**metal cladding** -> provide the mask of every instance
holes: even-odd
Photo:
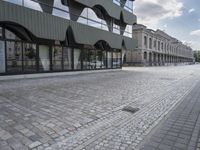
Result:
[[[24,28],[31,33],[36,37],[41,39],[56,40],[63,41],[67,40],[66,43],[71,43],[70,40],[74,38],[74,42],[78,44],[95,45],[99,41],[103,40],[108,43],[111,48],[119,49],[124,48],[131,50],[134,50],[137,41],[132,38],[128,38],[121,35],[115,34],[111,32],[102,30],[97,28],[82,24],[72,20],[65,19],[51,15],[52,10],[48,10],[41,6],[42,9],[48,11],[45,13],[34,10],[17,5],[8,2],[0,1],[0,24],[15,24],[20,26]],[[114,17],[118,19],[123,18],[124,22],[132,24],[136,22],[136,16],[122,9],[120,10],[118,9],[121,7],[113,5],[111,1],[105,0],[75,0],[78,2],[88,6],[93,7],[100,5],[106,10],[109,15]],[[67,33],[71,30],[71,34]],[[122,17],[120,17],[122,13]]]

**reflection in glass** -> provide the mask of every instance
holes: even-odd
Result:
[[[132,38],[132,25],[127,25],[125,29],[124,36],[126,36]]]
[[[19,40],[21,39],[17,36],[17,35],[10,31],[6,29],[5,31],[5,35],[6,39]]]
[[[102,57],[103,54],[101,50],[97,50],[96,53],[96,68],[98,69],[102,68],[102,61],[103,55]]]
[[[83,69],[90,69],[90,65],[89,54],[89,50],[84,49],[82,52],[82,57],[83,65]]]
[[[0,28],[0,37],[4,36],[3,35],[3,30],[1,26]]]
[[[67,47],[64,47],[63,50],[63,58],[64,70],[71,70],[72,68],[72,49]]]
[[[107,59],[106,58],[106,51],[102,51],[103,55],[102,53],[102,68],[106,68]]]
[[[95,12],[90,8],[85,8],[82,12],[80,16],[81,17],[79,17],[77,22],[85,24],[98,28],[108,31],[108,27],[105,20],[98,18]]]
[[[24,43],[23,46],[23,56],[24,54],[23,60],[24,58],[23,62],[24,66],[24,71],[27,72],[35,72],[36,70],[36,44],[34,44]]]
[[[120,26],[114,23],[113,24],[113,33],[120,34]]]
[[[23,0],[23,3],[25,7],[39,11],[41,11],[42,13],[42,11],[41,7],[39,3],[31,0]]]
[[[89,53],[90,67],[90,69],[95,69],[96,67],[96,51],[94,50],[90,50]]]
[[[21,72],[22,70],[22,46],[21,42],[15,42],[7,41],[6,43],[7,59],[7,71],[10,72]]]
[[[42,71],[49,71],[50,69],[50,60],[49,57],[50,59],[49,54],[49,47],[45,45],[40,45],[39,48],[39,70]]]
[[[0,41],[0,73],[5,73],[5,42],[4,41]]]
[[[22,1],[24,0],[2,0],[4,1],[12,3],[19,5],[22,5]]]
[[[70,18],[70,16],[68,12],[69,12],[69,10],[68,6],[63,5],[61,2],[61,0],[55,0],[54,3],[54,7],[56,8],[53,8],[53,15],[64,18],[69,20]]]
[[[62,47],[60,46],[53,46],[52,49],[52,64],[53,70],[62,70]]]
[[[108,68],[112,68],[112,52],[107,52],[107,66]]]
[[[76,70],[80,70],[81,68],[81,56],[80,58],[81,50],[79,49],[74,49],[74,69]]]

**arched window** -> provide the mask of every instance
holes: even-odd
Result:
[[[78,22],[81,23],[85,24],[98,28],[108,31],[108,27],[105,20],[98,18],[95,12],[90,8],[85,8],[78,19]]]

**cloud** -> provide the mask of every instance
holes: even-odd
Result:
[[[163,1],[163,0],[138,0],[134,2],[135,14],[136,14],[138,19],[138,23],[140,23],[151,27],[156,25],[160,20],[165,19],[172,19],[176,17],[178,17],[182,15],[183,3],[178,0]]]
[[[195,10],[196,9],[192,8],[190,9],[189,9],[188,13],[191,13],[195,11]]]
[[[190,35],[195,36],[199,36],[200,38],[200,28],[199,30],[195,30],[190,32]]]

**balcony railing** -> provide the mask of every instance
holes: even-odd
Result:
[[[28,8],[43,12],[41,6],[47,8],[48,8],[53,10],[52,15],[66,19],[70,20],[70,16],[73,17],[78,17],[80,21],[78,22],[80,23],[97,28],[108,31],[111,26],[104,23],[104,21],[101,22],[87,17],[71,13],[69,11],[67,6],[62,5],[62,7],[66,7],[63,9],[64,8],[60,8],[53,6],[49,6],[51,5],[41,2],[40,2],[36,0],[2,0],[4,1],[18,5]],[[113,26],[112,27],[112,33],[118,34],[122,33],[120,32],[121,30],[124,34],[122,35],[130,38],[132,38],[132,32],[129,32],[125,30],[122,30]]]

